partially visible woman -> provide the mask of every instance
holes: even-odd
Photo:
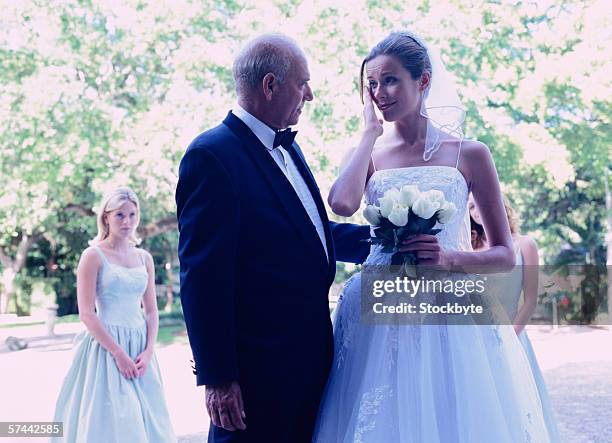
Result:
[[[81,256],[77,271],[77,293],[79,316],[87,329],[75,339],[74,359],[59,394],[53,420],[64,423],[62,442],[122,442],[163,443],[176,441],[166,406],[160,372],[154,351],[158,328],[158,314],[156,302],[153,258],[147,251],[136,247],[139,241],[134,234],[140,218],[139,200],[130,188],[122,187],[110,192],[103,200],[97,218],[98,234]]]
[[[534,312],[537,302],[538,276],[538,250],[535,241],[529,236],[520,234],[519,227],[519,219],[516,212],[506,197],[503,198],[516,256],[516,267],[522,267],[522,272],[516,273],[512,272],[510,279],[505,279],[504,291],[500,293],[500,301],[504,307],[528,358],[537,387],[541,402],[545,421],[551,441],[560,441],[553,408],[549,397],[544,379],[528,336],[524,328]],[[468,203],[470,217],[472,237],[472,246],[475,251],[486,250],[489,246],[478,208],[471,194]],[[519,307],[521,292],[523,296],[523,304]]]

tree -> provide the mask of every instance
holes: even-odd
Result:
[[[198,101],[191,109],[182,102],[184,93],[204,96],[200,79],[192,74],[199,62],[184,63],[178,49],[194,48],[215,37],[225,19],[221,14],[217,20],[202,20],[212,10],[230,15],[235,3],[204,2],[196,6],[184,1],[182,15],[172,15],[168,9],[133,1],[125,3],[118,12],[106,3],[37,1],[16,5],[1,13],[3,28],[11,30],[3,39],[0,62],[5,69],[0,70],[2,171],[0,186],[5,191],[0,199],[0,260],[3,286],[0,312],[4,312],[17,275],[22,271],[29,251],[36,242],[43,241],[60,246],[75,233],[94,235],[93,207],[107,189],[118,184],[128,184],[134,188],[143,201],[143,225],[139,233],[145,238],[176,230],[173,197],[178,159],[186,143],[179,143],[175,137],[196,121]],[[86,245],[81,239],[81,244],[69,253],[77,256]],[[206,68],[213,73],[218,67],[211,62]],[[218,83],[214,80],[207,83],[211,87]]]
[[[16,275],[56,277],[66,300],[74,299],[73,272],[80,253],[95,232],[93,209],[105,190],[120,183],[134,187],[143,206],[142,236],[159,264],[174,261],[176,238],[173,192],[176,184],[178,163],[187,144],[197,133],[219,122],[234,101],[231,61],[244,40],[265,31],[279,31],[294,37],[308,54],[315,100],[307,105],[299,126],[300,142],[325,197],[345,150],[353,145],[361,127],[361,106],[357,90],[359,66],[371,46],[391,30],[406,27],[438,47],[457,83],[468,112],[466,134],[484,141],[491,150],[504,188],[523,214],[523,228],[535,236],[550,262],[565,244],[588,249],[596,260],[603,250],[603,173],[610,168],[610,102],[606,96],[610,67],[604,38],[593,42],[585,36],[606,34],[606,4],[599,0],[542,3],[476,1],[468,4],[452,0],[438,1],[363,0],[330,5],[321,0],[257,2],[177,0],[169,4],[131,0],[121,3],[88,0],[68,1],[33,0],[6,5],[0,13],[0,171],[0,262],[4,301],[14,289]]]

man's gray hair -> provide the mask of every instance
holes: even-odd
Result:
[[[296,51],[300,51],[294,40],[282,34],[264,34],[250,41],[241,51],[236,58],[233,65],[233,74],[236,85],[236,92],[239,97],[243,97],[257,89],[265,75],[272,72],[281,84],[285,79]]]

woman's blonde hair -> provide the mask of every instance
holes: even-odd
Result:
[[[128,187],[118,187],[105,195],[97,211],[97,222],[98,232],[96,236],[90,243],[92,245],[98,244],[107,238],[109,234],[108,224],[105,220],[105,215],[112,211],[116,210],[120,207],[127,201],[133,203],[136,207],[136,222],[133,231],[130,233],[129,240],[137,246],[141,240],[136,235],[136,229],[140,221],[140,206],[138,198],[132,189]]]
[[[504,205],[511,233],[514,234],[519,234],[520,224],[520,220],[517,212],[511,204],[508,198],[504,195],[502,195]]]
[[[516,210],[515,210],[506,196],[502,194],[502,197],[511,233],[512,234],[520,234],[520,221]],[[472,239],[472,245],[473,249],[481,249],[487,240],[483,226],[478,223],[470,216]]]

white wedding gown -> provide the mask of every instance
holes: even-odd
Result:
[[[542,406],[544,419],[550,439],[555,442],[560,441],[559,433],[556,421],[554,409],[550,399],[544,378],[538,363],[537,358],[526,330],[523,330],[518,337],[529,362],[538,391]],[[523,260],[522,255],[519,249],[516,253],[516,266],[512,273],[502,277],[503,286],[500,290],[499,299],[509,318],[514,320],[519,310],[520,300],[523,289],[523,269],[522,271]]]
[[[550,441],[544,421],[538,392],[528,360],[511,325],[366,325],[360,321],[360,274],[356,274],[347,282],[333,315],[335,352],[333,364],[321,404],[313,441],[320,443],[455,443],[515,443],[522,442],[545,443]],[[471,250],[469,220],[467,209],[468,188],[465,179],[457,168],[442,166],[423,166],[375,171],[367,184],[365,196],[367,204],[376,204],[386,190],[409,184],[417,184],[421,191],[438,188],[459,210],[448,224],[435,226],[443,230],[437,235],[443,250]],[[373,246],[365,265],[384,265],[390,263],[390,254],[381,253],[380,246]]]

